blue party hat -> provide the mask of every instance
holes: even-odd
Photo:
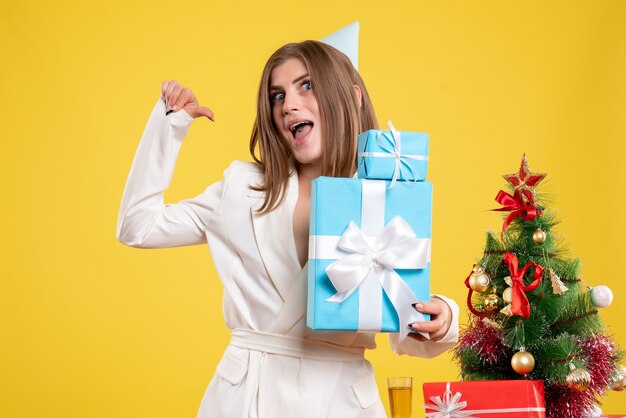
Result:
[[[325,37],[321,41],[332,46],[347,55],[354,67],[358,70],[358,34],[360,26],[358,21],[355,22]]]

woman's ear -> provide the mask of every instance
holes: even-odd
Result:
[[[359,104],[359,108],[363,107],[362,106],[362,93],[360,87],[354,83],[353,88]]]

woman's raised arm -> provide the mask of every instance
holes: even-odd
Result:
[[[205,192],[192,199],[184,200],[174,204],[164,204],[163,193],[169,187],[176,160],[183,140],[194,118],[204,116],[213,119],[213,113],[210,109],[200,106],[193,93],[176,81],[164,81],[161,86],[161,97],[152,112],[135,155],[123,195],[117,225],[117,239],[126,245],[142,248],[159,248],[201,244],[206,242],[205,230],[208,222],[218,206],[222,191],[222,182],[217,183],[207,188]]]

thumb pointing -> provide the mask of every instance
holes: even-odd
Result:
[[[212,121],[214,121],[214,114],[212,110],[207,107],[201,106],[199,106],[197,110],[197,115],[200,116],[204,116],[211,120]]]

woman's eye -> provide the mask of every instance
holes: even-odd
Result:
[[[304,82],[303,82],[302,86],[304,90],[309,91],[307,90],[312,90],[312,86],[310,81],[306,81]]]
[[[276,93],[271,96],[271,100],[273,103],[277,103],[278,102],[283,101],[285,96],[284,93]]]

